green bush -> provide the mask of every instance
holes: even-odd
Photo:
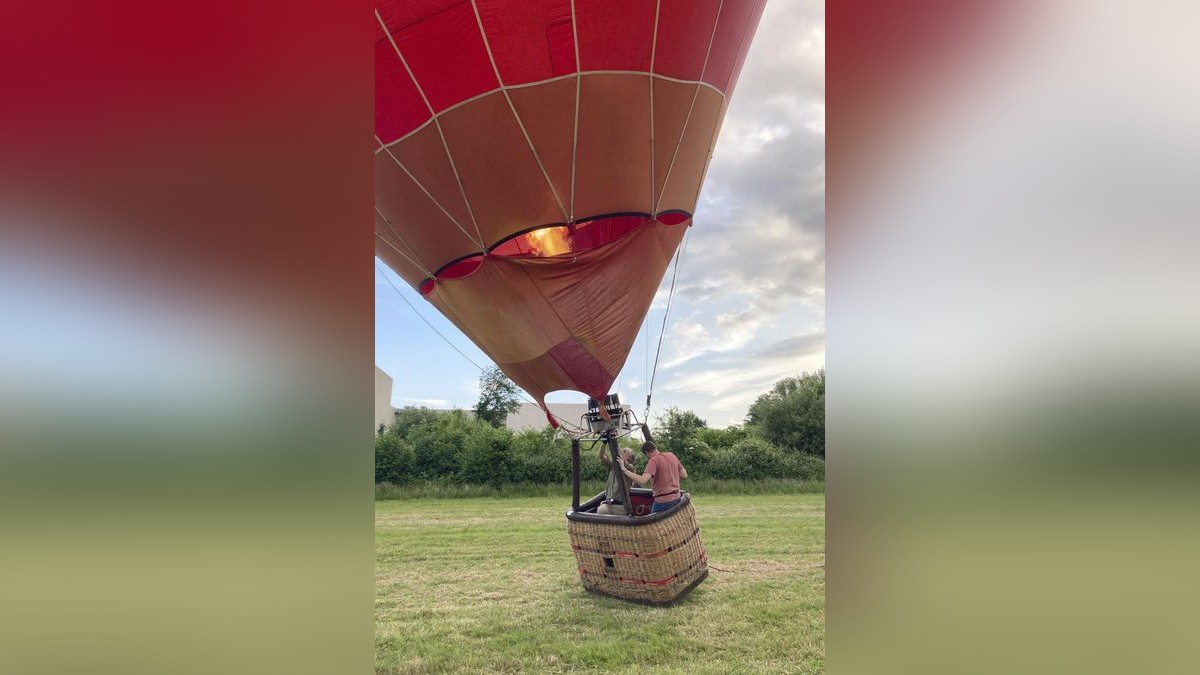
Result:
[[[512,481],[518,477],[517,466],[510,450],[512,435],[508,429],[494,428],[488,425],[471,428],[466,436],[459,458],[458,482],[498,486]]]
[[[514,433],[505,428],[495,428],[468,411],[406,408],[397,411],[395,424],[376,436],[376,484],[390,484],[389,490],[407,490],[411,484],[425,485],[421,490],[473,494],[473,485],[499,494],[514,486],[569,484],[571,472],[570,439],[552,429],[530,430]],[[823,452],[823,373],[805,378],[788,378],[752,406],[751,425],[711,429],[691,411],[670,408],[656,421],[655,439],[661,449],[676,453],[687,468],[692,481],[716,481],[721,485],[742,485],[757,481],[801,481],[806,484],[823,485],[825,461],[813,451],[819,442]],[[603,485],[609,473],[597,458],[600,445],[587,442],[581,446],[581,480],[588,486]],[[763,433],[773,422],[796,421],[795,402],[802,399],[805,425],[779,425],[774,431],[804,432],[779,434],[789,445],[771,440],[776,435]],[[620,443],[633,448],[639,470],[646,466],[639,451],[640,438],[630,437]]]
[[[397,434],[389,431],[376,436],[375,451],[375,479],[376,483],[387,482],[397,484],[407,483],[412,478],[415,458],[412,446]]]
[[[698,476],[726,480],[760,480],[775,479],[824,480],[824,460],[818,457],[801,453],[788,453],[760,438],[747,437],[730,447],[715,450],[705,472],[695,472]],[[689,466],[689,474],[693,472]]]
[[[544,430],[526,430],[513,435],[511,446],[511,451],[514,464],[514,482],[541,483],[545,484],[558,483],[570,477],[570,449],[568,439],[557,437],[555,431],[548,428]]]
[[[817,456],[805,453],[792,453],[786,456],[785,467],[786,478],[825,482],[825,460]]]

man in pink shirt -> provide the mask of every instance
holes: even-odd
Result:
[[[654,499],[651,514],[667,510],[676,505],[681,499],[680,480],[688,477],[687,472],[678,458],[671,452],[660,452],[653,442],[648,441],[642,445],[642,451],[648,460],[644,474],[640,475],[626,469],[624,473],[629,479],[642,486],[652,481]]]

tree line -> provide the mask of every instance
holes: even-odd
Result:
[[[513,409],[512,399],[505,396],[506,385],[481,381],[481,402],[471,411],[408,407],[397,410],[395,422],[377,434],[375,448],[375,482],[402,484],[433,481],[455,484],[503,485],[513,483],[561,483],[570,479],[570,438],[549,428],[514,432],[502,426],[505,418]],[[713,429],[692,411],[671,407],[651,420],[651,428],[659,448],[677,454],[693,475],[717,479],[758,480],[772,478],[824,480],[824,394],[825,374],[823,369],[779,381],[750,406],[743,424]],[[586,481],[603,481],[608,473],[595,458],[597,447],[583,457],[581,478]],[[498,379],[494,370],[484,374],[484,378]],[[625,441],[632,446],[640,445],[640,438]]]

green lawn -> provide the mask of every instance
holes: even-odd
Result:
[[[824,672],[824,494],[734,496],[694,494],[710,567],[709,578],[674,608],[650,608],[586,593],[578,581],[563,514],[569,502],[561,498],[441,499],[376,502],[376,663],[378,672],[559,672],[563,671],[742,672]]]

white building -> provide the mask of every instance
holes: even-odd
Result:
[[[395,422],[395,411],[391,403],[392,392],[394,383],[393,378],[376,366],[375,367],[375,430],[381,425],[389,426]]]
[[[537,404],[527,403],[522,403],[521,408],[507,417],[506,422],[506,427],[514,431],[520,431],[532,428],[540,429],[549,428],[549,423],[545,413]],[[581,417],[587,410],[586,403],[573,404],[563,403],[549,403],[548,407],[553,414],[568,424],[573,425],[579,425]]]

